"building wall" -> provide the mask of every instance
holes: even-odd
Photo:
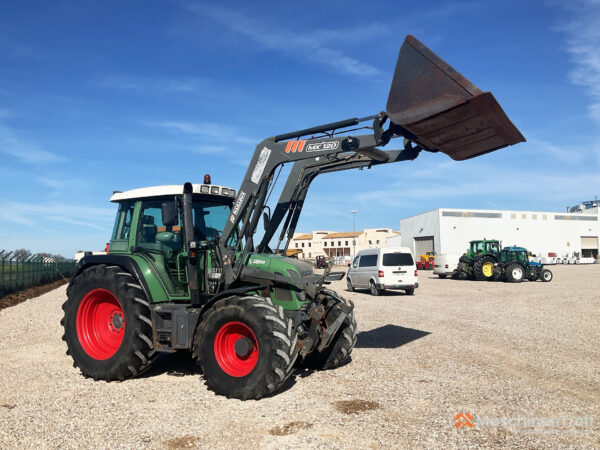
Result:
[[[441,209],[428,212],[401,220],[402,244],[414,248],[414,238],[433,234],[435,241],[435,250],[439,253],[465,253],[469,241],[481,239],[498,239],[502,241],[503,246],[516,245],[523,246],[536,255],[545,256],[550,252],[557,253],[560,257],[571,256],[575,253],[581,254],[581,237],[598,237],[600,233],[600,222],[596,207],[596,214],[578,213],[490,210],[473,210]]]
[[[398,233],[389,228],[374,228],[353,232],[339,232],[319,230],[314,231],[310,234],[304,233],[295,233],[288,248],[291,250],[301,250],[297,257],[304,259],[312,259],[318,256],[351,258],[354,252],[358,253],[361,250],[371,248],[384,247],[389,237],[396,236]],[[353,246],[353,234],[356,238]]]
[[[400,227],[402,246],[410,248],[415,256],[415,237],[420,238],[432,237],[435,251],[441,254],[440,239],[439,210],[432,210],[413,216],[400,220]]]

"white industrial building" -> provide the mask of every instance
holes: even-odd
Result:
[[[416,256],[432,249],[438,253],[463,253],[467,250],[469,241],[487,238],[501,240],[503,246],[516,245],[524,247],[537,256],[546,256],[550,253],[555,253],[559,257],[589,257],[598,258],[598,244],[600,233],[599,210],[598,201],[586,202],[569,209],[576,212],[548,212],[501,210],[441,209],[436,209],[400,220],[401,241],[402,245],[411,248]]]

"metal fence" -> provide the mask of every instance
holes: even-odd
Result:
[[[12,252],[7,252],[3,250],[0,253],[0,296],[15,291],[50,282],[64,277],[68,277],[72,276],[75,266],[75,260],[63,259],[38,255],[32,255],[25,258],[17,256]]]

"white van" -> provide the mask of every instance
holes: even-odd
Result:
[[[418,285],[417,270],[411,250],[406,247],[387,247],[385,248],[377,248],[360,251],[350,266],[347,275],[347,286],[349,291],[356,289],[370,289],[371,294],[375,296],[387,289],[395,289],[404,290],[407,295],[414,295],[414,290]]]
[[[460,255],[456,254],[440,254],[436,256],[436,258],[433,273],[441,278],[446,278],[446,276],[452,276],[453,272],[457,267]]]

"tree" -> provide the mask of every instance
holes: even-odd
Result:
[[[30,256],[31,256],[31,251],[27,249],[21,248],[23,249],[18,249],[14,251],[14,255],[15,259],[20,260],[24,260]]]

